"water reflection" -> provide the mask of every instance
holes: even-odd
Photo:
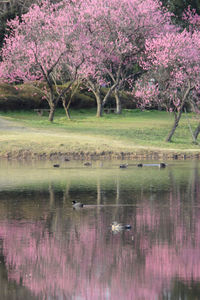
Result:
[[[76,169],[76,176],[73,167],[65,173],[56,170],[54,176],[50,173],[49,168],[46,178],[44,168],[40,177],[40,182],[32,177],[28,178],[27,174],[34,174],[39,173],[38,168],[26,169],[22,168],[23,175],[19,175],[15,181],[9,176],[9,187],[5,184],[6,178],[0,178],[0,244],[1,248],[0,267],[1,286],[4,293],[4,299],[70,299],[74,300],[91,299],[112,299],[144,300],[169,299],[198,299],[200,295],[200,188],[199,165],[186,163],[170,167],[164,170],[152,169],[150,171],[133,168],[129,170],[106,169],[100,171]],[[126,224],[132,224],[132,230],[112,234],[110,225],[113,220]],[[81,210],[72,210],[71,200],[81,201],[88,205]],[[19,182],[19,177],[24,178],[24,173],[27,180]],[[14,172],[15,176],[20,169],[16,168]],[[13,174],[9,169],[7,174]]]

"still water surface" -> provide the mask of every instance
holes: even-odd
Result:
[[[127,169],[119,169],[119,162],[94,162],[91,167],[86,167],[80,162],[62,162],[59,169],[53,168],[51,162],[31,163],[0,161],[0,299],[5,300],[25,299],[114,300],[175,300],[200,299],[200,162],[168,162],[167,168],[149,167],[137,168],[132,161]],[[130,231],[112,232],[110,227],[113,220],[133,226]],[[73,211],[71,203],[73,200],[80,201],[86,205],[82,209]]]

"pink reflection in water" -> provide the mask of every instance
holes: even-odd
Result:
[[[200,281],[200,219],[197,212],[193,212],[193,224],[176,216],[181,212],[178,204],[173,211],[170,207],[168,212],[162,209],[149,207],[147,203],[143,207],[137,208],[131,224],[135,224],[131,232],[114,235],[109,231],[107,223],[103,220],[103,215],[98,220],[94,218],[91,223],[91,215],[83,214],[81,223],[72,220],[70,227],[65,233],[61,229],[49,234],[44,222],[13,222],[5,221],[0,223],[0,236],[3,240],[3,251],[6,261],[9,279],[23,284],[27,288],[31,290],[34,295],[43,298],[50,296],[56,299],[62,296],[71,299],[103,299],[110,299],[114,300],[125,299],[129,300],[150,299],[157,299],[162,295],[163,289],[169,289],[175,277],[188,282],[192,280]]]

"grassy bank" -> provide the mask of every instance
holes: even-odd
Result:
[[[49,123],[47,115],[40,117],[34,111],[22,112],[1,112],[0,115],[5,120],[14,121],[14,125],[4,126],[0,126],[0,140],[1,146],[0,157],[15,156],[38,156],[51,157],[54,155],[78,155],[90,158],[93,153],[93,157],[104,156],[121,158],[125,157],[130,158],[137,156],[149,156],[153,158],[157,156],[162,158],[164,156],[172,157],[175,155],[190,157],[199,153],[200,146],[192,144],[192,138],[188,126],[187,118],[183,115],[182,119],[171,143],[166,143],[165,139],[173,123],[173,116],[165,112],[154,111],[124,110],[122,115],[110,114],[106,114],[101,118],[97,119],[95,116],[95,110],[75,110],[71,111],[72,121],[67,120],[63,110],[57,110],[56,113],[54,123]],[[193,114],[188,114],[189,120],[193,130],[198,122]]]

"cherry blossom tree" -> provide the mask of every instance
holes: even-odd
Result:
[[[195,36],[196,36],[197,44],[199,48],[198,36],[198,34],[197,32],[200,32],[200,15],[198,14],[197,13],[195,9],[191,9],[190,5],[187,10],[183,13],[183,19],[186,23],[187,21],[188,26],[187,26],[189,31],[193,33],[196,32]],[[199,105],[199,99],[200,91],[198,90],[193,93],[193,96],[191,100],[192,104],[192,108],[193,110],[197,115],[198,117],[200,114],[200,108],[198,104],[197,106],[197,102]],[[194,142],[196,142],[197,139],[200,132],[200,120],[199,122],[193,133]],[[194,101],[195,100],[197,101]]]
[[[6,37],[2,53],[3,61],[0,66],[0,76],[9,82],[26,81],[34,82],[45,81],[45,86],[42,90],[43,95],[47,100],[51,109],[49,118],[52,122],[57,103],[62,99],[66,90],[60,91],[56,83],[62,81],[73,81],[79,76],[94,94],[97,102],[97,116],[102,116],[102,110],[110,95],[114,90],[117,101],[117,113],[121,113],[121,105],[119,97],[119,91],[127,80],[134,76],[134,66],[138,65],[139,60],[145,48],[145,40],[174,28],[170,23],[171,15],[163,8],[158,0],[113,0],[109,1],[101,0],[62,1],[52,5],[50,0],[46,0],[39,5],[32,6],[27,14],[23,15],[20,22],[17,18],[9,23],[12,34]],[[102,99],[102,85],[108,88],[106,95]],[[67,90],[72,86],[68,85]]]
[[[171,15],[162,7],[160,2],[156,0],[125,0],[121,1],[117,0],[108,1],[104,0],[85,0],[81,1],[80,14],[85,34],[91,49],[88,48],[88,53],[90,53],[90,62],[86,62],[87,66],[82,69],[82,73],[86,83],[96,96],[97,104],[97,116],[101,116],[103,107],[106,103],[110,94],[115,91],[117,105],[116,112],[121,113],[121,104],[119,98],[119,91],[127,80],[134,77],[134,66],[138,65],[139,59],[145,48],[145,40],[175,27],[170,24],[170,19]],[[108,87],[108,92],[103,100],[101,97],[101,86],[104,85]]]
[[[146,50],[147,60],[142,62],[143,67],[150,71],[136,86],[136,96],[143,100],[142,101],[144,106],[154,104],[156,103],[164,107],[169,111],[174,112],[174,123],[171,130],[168,135],[166,141],[170,141],[179,123],[185,104],[190,100],[191,92],[199,90],[200,83],[199,72],[200,72],[199,65],[200,54],[199,39],[198,33],[195,31],[192,33],[185,30],[182,32],[169,32],[156,38],[147,40],[146,43]],[[154,85],[149,85],[149,78],[154,79]],[[198,104],[200,100],[196,99],[196,104]],[[154,96],[152,99],[152,93]]]
[[[196,30],[194,29],[199,30],[200,30],[200,15],[198,14],[197,14],[196,10],[191,8],[191,6],[188,6],[187,10],[185,10],[182,16],[182,19],[186,22],[187,26],[186,27],[191,31]]]
[[[63,97],[67,90],[69,90],[77,75],[77,70],[83,60],[82,56],[79,48],[79,56],[76,55],[77,51],[76,44],[73,42],[77,40],[77,32],[78,22],[75,21],[76,14],[74,6],[69,3],[62,4],[52,4],[48,1],[44,1],[39,5],[35,5],[31,7],[28,13],[22,15],[21,20],[17,18],[9,22],[9,26],[11,31],[10,35],[6,37],[2,53],[2,61],[0,65],[0,77],[9,82],[32,82],[35,89],[39,89],[44,98],[48,101],[50,108],[49,120],[53,121],[55,109],[58,103]],[[60,91],[57,87],[57,82],[61,81],[67,81],[71,80],[71,84],[67,85],[68,86]],[[46,83],[41,85],[41,81]]]

